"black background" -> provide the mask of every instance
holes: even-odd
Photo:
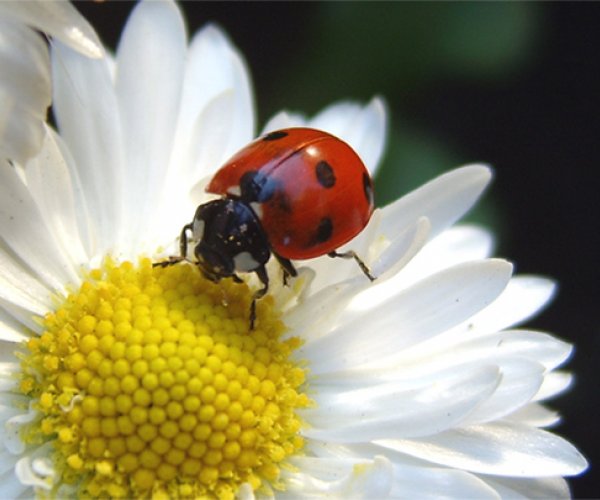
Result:
[[[564,416],[558,432],[573,442],[587,457],[592,465],[585,475],[570,480],[573,495],[580,498],[600,496],[594,465],[600,457],[600,430],[596,430],[598,399],[599,342],[598,263],[600,184],[599,180],[600,98],[600,3],[537,3],[535,12],[543,26],[532,57],[508,79],[477,81],[472,79],[440,78],[416,92],[385,92],[392,122],[409,117],[412,124],[449,144],[461,162],[483,160],[495,166],[496,176],[492,191],[505,221],[498,247],[498,253],[516,263],[517,272],[551,276],[560,282],[559,293],[554,303],[529,325],[555,334],[576,345],[576,352],[568,367],[576,374],[576,383],[572,390],[551,403]],[[286,102],[286,86],[279,84],[311,34],[305,28],[321,5],[316,2],[290,3],[184,2],[183,6],[190,34],[208,21],[218,21],[246,57],[254,82],[260,124]],[[76,5],[96,28],[104,42],[113,48],[132,5],[128,3],[85,3]],[[321,100],[305,111],[314,112],[332,99],[355,98],[365,101],[387,86],[375,79],[363,94],[346,95],[343,81]],[[292,110],[301,108],[294,89],[290,88],[288,105]],[[361,60],[355,60],[357,71],[361,71]],[[394,48],[390,47],[389,59],[394,57]]]

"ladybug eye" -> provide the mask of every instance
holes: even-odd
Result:
[[[335,185],[336,179],[333,169],[330,164],[325,161],[319,161],[315,167],[315,171],[318,182],[325,188],[331,188]]]

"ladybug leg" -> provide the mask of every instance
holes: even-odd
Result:
[[[360,258],[354,251],[350,250],[342,253],[335,251],[329,252],[328,255],[330,257],[335,258],[354,259],[359,266],[361,270],[365,275],[372,283],[376,278],[372,275],[370,270],[366,264]]]
[[[180,257],[183,261],[187,256],[187,243],[188,245],[187,231],[193,231],[193,223],[190,223],[183,226],[182,230],[180,234]]]
[[[256,301],[261,298],[266,294],[268,290],[269,280],[267,272],[264,265],[259,267],[254,271],[264,286],[260,289],[255,292],[252,299],[250,310],[250,330],[254,330],[256,319]]]
[[[283,282],[286,287],[288,285],[288,281],[290,277],[297,277],[297,271],[292,263],[289,259],[282,257],[275,253],[273,253],[283,270]]]
[[[154,262],[151,267],[161,267],[163,268],[171,266],[181,262],[186,259],[176,256],[169,256],[167,260],[165,260],[158,262]]]
[[[182,261],[186,260],[187,252],[187,245],[188,241],[187,234],[187,230],[192,230],[193,224],[189,223],[183,227],[180,236],[180,256],[170,256],[167,260],[159,262],[153,263],[152,267],[167,267],[178,263]]]

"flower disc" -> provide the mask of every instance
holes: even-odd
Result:
[[[300,392],[306,373],[289,359],[299,342],[296,338],[281,340],[284,327],[268,300],[261,301],[258,308],[258,329],[249,332],[248,313],[251,294],[247,287],[225,280],[216,285],[204,279],[193,266],[181,264],[165,268],[154,267],[145,259],[137,267],[127,262],[117,265],[108,260],[101,269],[92,271],[85,283],[44,319],[44,334],[27,342],[28,353],[22,356],[21,391],[32,397],[43,418],[41,425],[32,425],[24,429],[27,442],[52,442],[55,449],[54,460],[63,482],[54,489],[69,485],[81,496],[137,497],[163,493],[172,498],[205,495],[232,497],[244,482],[257,490],[265,480],[276,487],[282,462],[304,446],[298,432],[302,423],[294,411],[309,404],[309,399]]]

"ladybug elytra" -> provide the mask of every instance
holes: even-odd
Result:
[[[268,289],[269,279],[265,266],[272,253],[283,268],[285,282],[298,273],[290,260],[302,260],[324,255],[354,259],[368,278],[374,280],[367,267],[353,251],[340,253],[335,250],[357,235],[367,224],[374,209],[372,180],[362,161],[349,145],[328,133],[310,128],[289,128],[268,133],[260,137],[238,152],[218,170],[205,190],[222,197],[198,206],[192,222],[183,227],[180,238],[180,255],[155,265],[166,266],[186,259],[189,239],[195,242],[194,252],[195,262],[205,276],[215,282],[228,276],[241,283],[238,273],[254,272],[264,286],[254,293],[250,314],[250,328],[254,328],[256,300],[264,296]]]

